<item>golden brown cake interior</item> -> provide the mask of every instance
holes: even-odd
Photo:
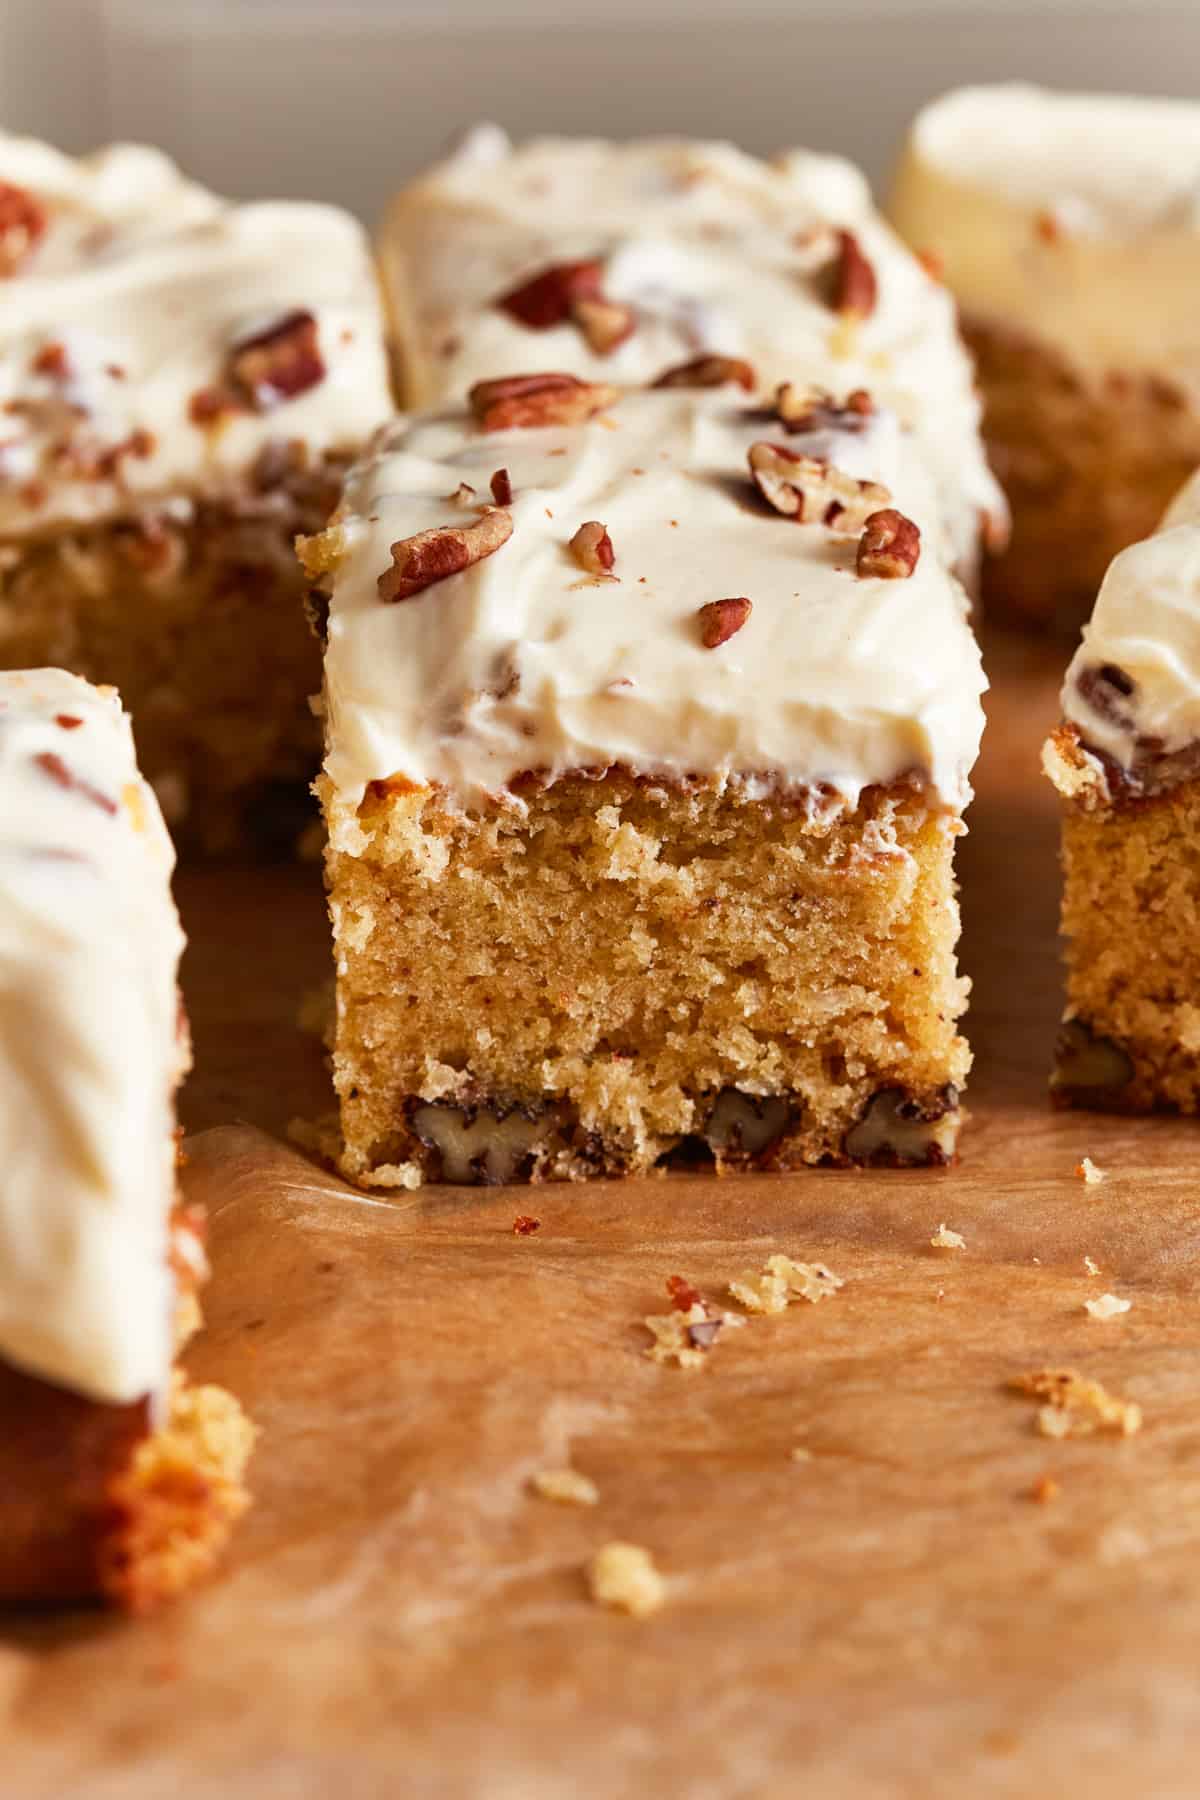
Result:
[[[244,489],[197,502],[190,514],[150,507],[129,518],[0,546],[0,667],[60,666],[119,688],[133,718],[141,768],[154,786],[178,844],[218,854],[245,844],[262,849],[288,851],[310,815],[305,794],[318,757],[318,732],[307,702],[320,685],[320,654],[302,615],[306,584],[292,548],[296,533],[320,528],[337,497],[342,465],[331,461],[311,470],[271,454]]]
[[[1200,1109],[1200,951],[1193,923],[1200,892],[1200,777],[1193,771],[1177,782],[1163,769],[1150,786],[1133,786],[1081,747],[1075,729],[1064,725],[1053,735],[1045,757],[1047,771],[1064,797],[1063,840],[1064,889],[1062,926],[1066,941],[1068,1017],[1059,1044],[1053,1090],[1060,1103],[1136,1113],[1163,1107],[1192,1114]]]
[[[969,1050],[954,1028],[968,987],[954,969],[957,916],[950,859],[957,826],[908,785],[866,791],[856,811],[795,790],[757,798],[735,784],[669,784],[615,769],[596,777],[583,772],[523,791],[527,810],[498,806],[476,818],[449,810],[433,790],[375,783],[356,814],[324,786],[332,834],[328,876],[340,974],[334,1072],[342,1106],[345,1172],[354,1180],[413,1186],[419,1179],[482,1180],[557,1178],[646,1170],[680,1148],[707,1147],[721,1165],[753,1160],[779,1169],[819,1161],[945,1161],[951,1156]]]
[[[983,564],[983,598],[988,611],[1058,631],[1074,631],[1090,615],[1097,590],[1116,552],[1152,533],[1170,499],[1200,460],[1200,415],[1182,390],[1158,376],[1114,372],[1097,378],[1076,370],[1047,345],[967,315],[963,333],[975,356],[985,405],[984,434],[990,460],[1013,509],[1012,537],[1007,551]]]

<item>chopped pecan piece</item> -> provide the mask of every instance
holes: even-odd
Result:
[[[392,566],[378,577],[377,586],[380,599],[388,603],[407,600],[431,586],[485,559],[504,545],[512,534],[513,525],[510,514],[502,509],[487,507],[476,522],[463,526],[442,526],[426,530],[391,544]]]
[[[629,338],[636,328],[636,312],[632,306],[600,298],[578,300],[572,310],[572,317],[578,326],[591,350],[599,356],[607,356]]]
[[[490,479],[490,487],[493,499],[497,506],[507,507],[511,505],[513,497],[511,481],[507,468],[500,468],[494,472]]]
[[[534,330],[551,329],[569,319],[577,302],[602,299],[603,264],[597,259],[589,259],[553,265],[499,298],[494,304],[527,327]]]
[[[697,1288],[683,1276],[671,1274],[666,1281],[666,1289],[673,1308],[683,1312],[690,1311],[692,1307],[702,1304],[702,1296]]]
[[[871,513],[891,502],[891,492],[881,484],[850,477],[825,460],[801,454],[779,445],[760,440],[751,446],[748,455],[751,476],[761,495],[775,510],[802,523],[822,523],[840,532],[861,531]]]
[[[1125,1050],[1112,1039],[1098,1034],[1083,1019],[1073,1018],[1062,1024],[1055,1050],[1055,1065],[1051,1080],[1051,1097],[1060,1106],[1080,1105],[1098,1110],[1121,1109],[1124,1091],[1134,1077],[1134,1065]]]
[[[26,189],[0,181],[0,278],[14,275],[44,234],[48,221],[46,209],[38,199]]]
[[[955,1084],[947,1084],[936,1095],[924,1101],[898,1085],[881,1088],[868,1101],[858,1122],[847,1131],[843,1145],[844,1155],[855,1164],[893,1167],[914,1166],[944,1166],[953,1159],[959,1098]]]
[[[833,429],[857,433],[863,431],[874,412],[874,402],[867,390],[860,388],[854,390],[840,403],[828,391],[815,386],[803,386],[786,382],[777,387],[774,404],[777,416],[791,434],[827,429]]]
[[[588,521],[581,525],[570,540],[570,549],[579,565],[591,575],[604,576],[611,574],[615,560],[614,548],[606,527],[598,521]]]
[[[34,372],[57,381],[67,380],[71,372],[70,363],[65,346],[60,341],[50,341],[43,345],[31,360],[31,367]]]
[[[873,265],[863,252],[855,235],[848,230],[840,229],[835,234],[836,249],[833,261],[829,268],[828,303],[837,312],[863,319],[874,313],[877,299],[877,281]]]
[[[327,371],[319,346],[317,321],[311,311],[294,309],[264,329],[234,344],[228,372],[241,397],[256,411],[267,411],[321,383]]]
[[[514,376],[475,383],[468,396],[471,408],[485,432],[519,428],[534,428],[583,422],[614,403],[618,397],[618,389],[607,384],[586,382],[567,374],[547,373]]]
[[[111,815],[118,814],[118,805],[109,795],[76,775],[56,752],[49,751],[36,754],[33,759],[36,765],[60,787],[78,792],[89,801]]]
[[[707,353],[667,369],[651,385],[655,388],[688,388],[703,389],[714,388],[733,383],[747,391],[752,391],[758,382],[752,365],[745,360]]]
[[[898,579],[912,577],[920,557],[921,539],[919,527],[909,518],[893,508],[885,508],[869,514],[857,547],[856,572],[860,578]]]
[[[700,607],[697,614],[701,627],[701,640],[705,648],[713,649],[721,646],[734,636],[748,620],[752,610],[752,603],[747,597],[732,597],[710,602]]]

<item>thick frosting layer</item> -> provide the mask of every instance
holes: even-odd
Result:
[[[315,452],[356,448],[390,410],[379,304],[365,238],[353,218],[331,207],[280,202],[233,206],[185,181],[167,159],[148,149],[124,145],[76,163],[37,143],[0,136],[0,242],[3,246],[3,187],[28,197],[42,223],[28,250],[0,281],[0,535],[19,536],[71,522],[88,522],[167,494],[197,494],[242,477],[268,446],[299,441]],[[250,370],[237,359],[248,342],[290,320],[273,367]]]
[[[909,423],[939,487],[940,502],[964,565],[974,556],[981,512],[1003,523],[1005,504],[986,467],[978,436],[979,410],[950,299],[878,218],[861,174],[843,160],[796,150],[768,165],[725,144],[664,139],[621,144],[597,140],[544,139],[514,149],[495,127],[472,132],[459,152],[398,196],[385,223],[379,247],[411,406],[424,406],[459,397],[478,379],[546,367],[627,384],[651,380],[669,366],[708,350],[749,359],[765,389],[784,379],[831,384],[875,389]],[[534,330],[495,304],[516,285],[549,266],[599,258],[605,299],[633,309],[634,329],[607,354],[595,350],[574,321]],[[834,226],[852,230],[874,273],[877,291],[870,316],[852,321],[830,304],[827,276]]]
[[[168,1268],[169,1220],[174,1197],[173,1091],[187,1057],[179,1030],[176,970],[184,941],[168,886],[174,855],[153,794],[137,772],[130,726],[116,695],[58,670],[0,674],[0,1154],[0,1355],[26,1371],[102,1400],[123,1403],[164,1388],[171,1362],[174,1285]]]
[[[865,426],[789,434],[735,391],[633,390],[587,424],[483,432],[463,407],[396,425],[349,478],[340,520],[309,552],[310,567],[335,562],[326,656],[327,770],[342,802],[353,808],[369,782],[392,777],[442,785],[457,804],[475,808],[526,770],[549,774],[621,763],[645,772],[829,785],[853,805],[863,787],[915,773],[928,779],[933,804],[961,807],[981,734],[983,677],[962,590],[937,553],[937,498],[922,460],[892,414],[877,415]],[[748,448],[761,439],[829,460],[851,476],[886,483],[894,504],[930,534],[910,579],[859,578],[854,570],[859,533],[797,523],[761,501],[749,478]],[[393,567],[392,545],[442,525],[472,525],[501,468],[511,484],[511,535],[492,555],[400,602],[381,600],[378,579]],[[746,598],[753,610],[738,632],[716,648],[705,648],[698,608],[716,600]],[[586,522],[607,527],[614,579],[585,573],[569,546]]]
[[[1104,752],[1130,770],[1146,755],[1168,756],[1200,743],[1200,476],[1193,478],[1175,499],[1155,535],[1122,551],[1110,566],[1061,693],[1064,718],[1075,725],[1087,746]]]
[[[916,119],[896,181],[890,215],[907,242],[939,259],[950,287],[970,315],[1041,338],[1090,372],[1154,371],[1188,386],[1200,386],[1200,334],[1193,299],[1200,272],[1200,104],[1113,95],[1059,93],[1013,84],[961,89],[928,106]]]

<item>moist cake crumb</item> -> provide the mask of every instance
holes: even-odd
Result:
[[[965,1237],[958,1232],[949,1228],[943,1222],[930,1239],[931,1247],[942,1249],[964,1249],[966,1245]]]
[[[1083,1260],[1087,1273],[1092,1276],[1098,1275],[1101,1271],[1099,1266],[1090,1255],[1085,1255]]]
[[[1070,1369],[1031,1371],[1013,1379],[1008,1386],[1014,1391],[1043,1402],[1037,1416],[1038,1429],[1044,1435],[1057,1438],[1085,1436],[1100,1431],[1131,1437],[1141,1429],[1143,1416],[1140,1404],[1111,1395],[1101,1383]]]
[[[1088,1185],[1097,1185],[1106,1179],[1107,1171],[1098,1167],[1089,1157],[1085,1156],[1076,1167],[1075,1173]]]
[[[1085,1302],[1085,1309],[1091,1318],[1102,1321],[1110,1319],[1128,1312],[1133,1304],[1130,1300],[1121,1298],[1111,1293],[1105,1293],[1099,1297]]]
[[[627,1612],[637,1618],[646,1617],[661,1609],[666,1597],[666,1584],[649,1551],[637,1545],[616,1541],[603,1545],[593,1556],[587,1567],[587,1579],[592,1598],[596,1603]]]
[[[728,1283],[730,1295],[750,1313],[776,1315],[786,1310],[793,1298],[803,1299],[814,1304],[843,1287],[845,1283],[825,1265],[800,1262],[780,1253],[769,1256],[761,1272],[747,1271]]]
[[[539,1471],[530,1478],[530,1487],[541,1497],[562,1504],[590,1507],[599,1503],[599,1490],[592,1480],[574,1468],[565,1467]]]

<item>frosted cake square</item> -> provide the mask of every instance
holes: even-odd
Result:
[[[558,372],[478,383],[467,403],[395,425],[353,473],[330,530],[301,546],[311,579],[327,594],[323,797],[337,978],[335,1065],[348,1176],[371,1185],[540,1179],[640,1172],[696,1155],[729,1167],[948,1161],[953,1155],[969,1049],[956,1029],[967,989],[954,964],[958,921],[951,859],[982,725],[980,663],[961,588],[946,563],[936,488],[900,419],[863,389],[848,397],[794,387],[768,401],[742,390],[746,370],[728,364],[726,385],[622,391]]]
[[[0,674],[0,1134],[5,1157],[0,1210],[0,1601],[104,1600],[141,1612],[176,1594],[211,1567],[248,1500],[241,1480],[254,1433],[234,1398],[219,1388],[192,1385],[174,1366],[175,1349],[200,1321],[196,1294],[207,1273],[202,1214],[180,1203],[173,1096],[189,1062],[188,1033],[176,983],[183,938],[169,888],[174,855],[155,798],[136,767],[129,724],[117,697],[61,670]]]
[[[233,206],[187,182],[167,159],[150,149],[122,145],[76,162],[35,141],[0,136],[0,667],[59,665],[119,687],[135,719],[143,766],[181,843],[221,852],[245,842],[283,848],[299,831],[319,745],[307,702],[319,683],[319,655],[302,616],[304,587],[292,550],[295,533],[319,528],[336,502],[346,462],[390,409],[380,313],[367,246],[356,222],[332,208],[286,203]]]

